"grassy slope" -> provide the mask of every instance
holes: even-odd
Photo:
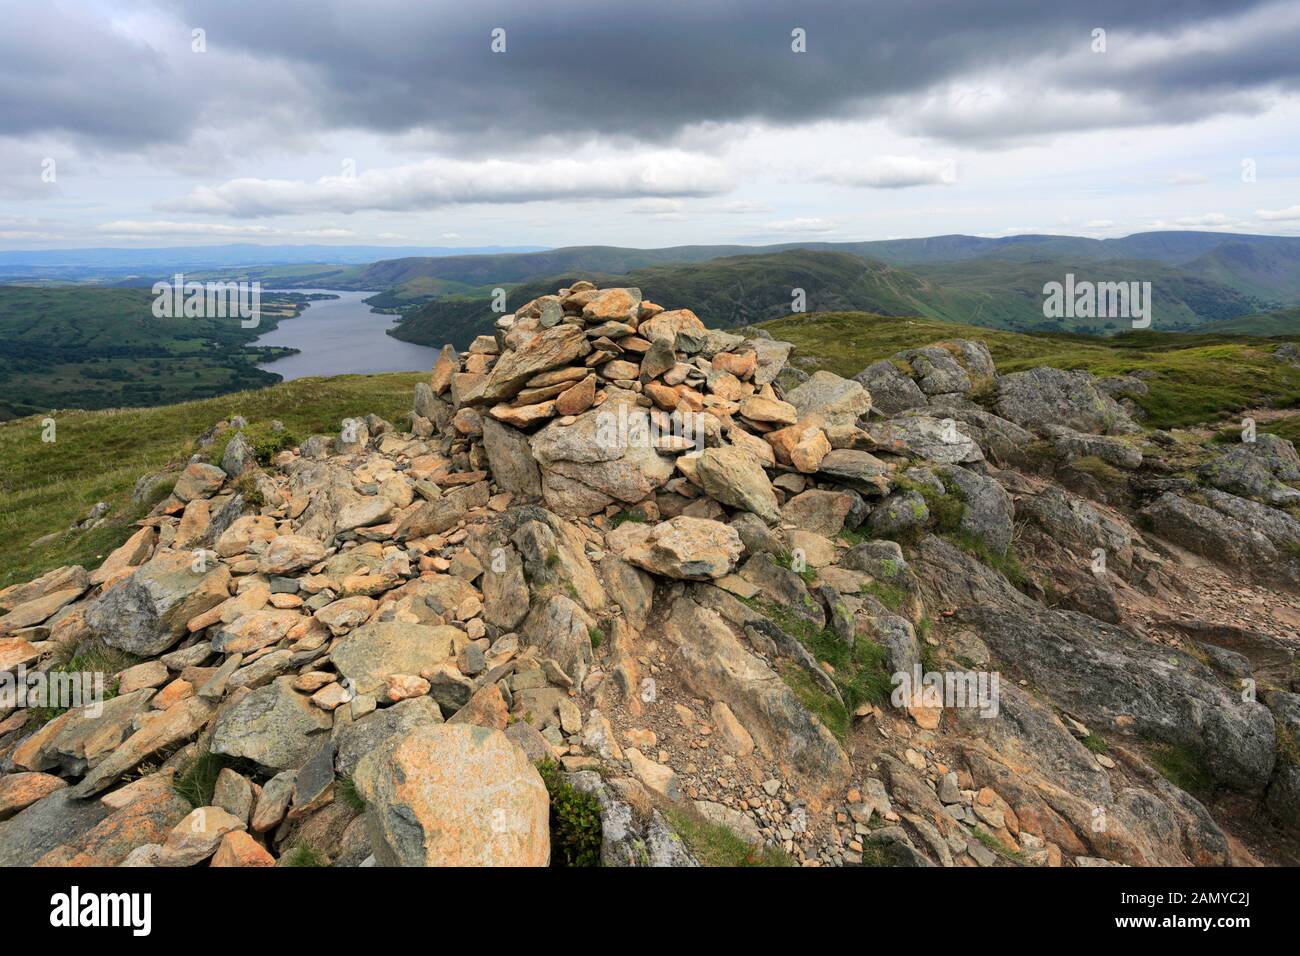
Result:
[[[1256,309],[1257,301],[1229,287],[1160,263],[1136,260],[1086,261],[1066,257],[1022,262],[997,259],[980,259],[912,267],[912,271],[931,285],[921,298],[920,314],[987,327],[1029,331],[1055,331],[1115,333],[1132,327],[1127,319],[1099,317],[1046,319],[1043,314],[1043,288],[1047,282],[1063,282],[1067,272],[1075,275],[1077,282],[1151,282],[1153,302],[1152,328],[1173,331],[1193,328],[1207,321],[1224,320]]]
[[[155,408],[62,413],[56,416],[57,442],[42,443],[40,418],[28,418],[0,424],[0,588],[36,576],[45,570],[67,563],[95,564],[134,530],[128,522],[137,518],[129,503],[136,478],[184,458],[193,440],[215,422],[239,413],[253,423],[280,419],[294,435],[337,431],[341,418],[373,412],[399,424],[411,406],[412,392],[422,373],[396,373],[382,375],[309,378],[205,400]],[[47,533],[65,529],[97,501],[108,502],[118,520],[89,534],[73,535],[34,550],[28,544]]]
[[[1265,337],[1290,337],[1300,339],[1300,307],[1242,316],[1203,327],[1203,331],[1227,334],[1247,335]]]

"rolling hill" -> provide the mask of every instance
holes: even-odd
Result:
[[[1246,335],[1264,337],[1291,337],[1300,336],[1300,307],[1241,316],[1228,320],[1209,324],[1202,327],[1201,331],[1231,335]]]
[[[642,267],[617,276],[601,272],[569,271],[512,287],[507,306],[516,306],[580,278],[641,288],[644,296],[670,309],[691,305],[707,326],[729,327],[756,323],[790,314],[793,288],[806,290],[806,311],[864,311],[887,315],[912,315],[1002,329],[1115,333],[1130,327],[1124,318],[1049,320],[1043,316],[1043,287],[1046,282],[1062,281],[1067,273],[1095,281],[1151,281],[1157,328],[1174,332],[1258,310],[1260,302],[1228,287],[1155,262],[977,259],[900,269],[886,263],[841,252],[799,249],[784,252],[722,257],[702,262]],[[436,299],[409,314],[390,334],[407,341],[434,346],[449,342],[463,348],[476,335],[490,330],[494,319],[489,295]]]
[[[794,289],[804,289],[807,311],[861,310],[897,316],[915,314],[927,291],[925,281],[887,265],[844,253],[797,250],[783,253],[721,257],[704,262],[644,267],[619,276],[581,271],[568,272],[516,286],[509,291],[507,306],[517,306],[580,278],[590,278],[602,285],[628,285],[640,288],[645,297],[669,309],[691,306],[709,327],[730,327],[757,323],[791,313]],[[441,345],[448,340],[463,348],[476,335],[490,330],[495,319],[489,297],[434,300],[406,317],[390,334],[410,342]]]
[[[146,289],[0,287],[0,419],[70,407],[91,409],[176,402],[278,382],[281,376],[258,369],[255,365],[287,352],[282,349],[249,345],[256,337],[274,328],[279,320],[298,314],[301,297],[271,296],[264,299],[260,327],[243,329],[238,321],[210,318],[156,318],[152,313],[153,295]]]
[[[762,246],[698,245],[651,249],[635,249],[607,246],[567,247],[532,253],[403,258],[376,262],[349,276],[350,288],[383,290],[424,277],[477,286],[517,283],[570,272],[618,274],[653,265],[699,262],[720,257],[777,253],[798,249],[847,253],[901,267],[993,259],[1024,262],[1041,261],[1087,263],[1127,260],[1153,261],[1173,268],[1193,265],[1190,271],[1213,268],[1207,277],[1247,294],[1286,303],[1300,295],[1300,238],[1189,231],[1162,231],[1105,239],[1057,235],[1022,235],[994,238],[960,235],[859,242],[797,242]]]

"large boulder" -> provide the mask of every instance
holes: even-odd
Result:
[[[858,418],[868,413],[872,406],[872,395],[857,381],[846,379],[825,370],[814,372],[807,381],[787,393],[784,398],[798,410],[800,418],[812,415],[820,415],[827,426],[850,426],[856,424]]]
[[[97,800],[76,800],[71,791],[65,788],[57,791],[32,804],[16,815],[0,823],[0,867],[30,867],[44,855],[59,846],[73,843],[112,812]]]
[[[1014,506],[1010,495],[994,480],[959,466],[954,465],[937,470],[954,486],[964,505],[959,528],[998,556],[1005,554],[1012,542]]]
[[[1210,489],[1204,496],[1206,505],[1167,491],[1140,512],[1153,533],[1193,552],[1232,567],[1245,568],[1292,588],[1300,586],[1300,559],[1294,554],[1294,544],[1300,540],[1300,522],[1285,513],[1248,500]]]
[[[1285,482],[1300,481],[1300,461],[1291,442],[1266,434],[1261,434],[1252,442],[1244,442],[1228,449],[1213,460],[1200,468],[1198,473],[1202,480],[1220,490],[1275,506],[1283,506],[1300,502],[1300,491]]]
[[[547,506],[557,513],[568,515],[590,515],[615,502],[634,504],[645,499],[671,478],[674,470],[673,460],[655,450],[648,411],[636,405],[634,393],[616,394],[598,408],[587,411],[568,425],[559,419],[547,425],[531,438],[531,448],[541,469],[542,489]]]
[[[395,738],[362,759],[355,773],[356,786],[366,802],[366,823],[376,861],[384,866],[547,866],[550,860],[549,799],[544,782],[525,754],[500,731],[468,724],[421,726]]]
[[[142,657],[157,655],[167,650],[186,633],[186,622],[229,598],[231,577],[226,565],[187,552],[163,551],[89,605],[85,613],[86,624],[95,635],[108,645]]]
[[[320,748],[321,736],[332,728],[333,720],[329,714],[313,706],[307,696],[295,691],[293,677],[282,677],[243,696],[220,712],[213,726],[211,748],[213,753],[249,759],[270,770],[299,769]]]
[[[870,365],[852,378],[867,390],[877,411],[886,415],[894,415],[907,410],[924,407],[927,402],[927,396],[910,376],[906,375],[892,361],[880,360]]]
[[[1108,394],[1097,387],[1095,378],[1089,373],[1081,371],[1069,371],[1048,367],[1040,367],[1002,376],[997,379],[996,410],[999,415],[1032,430],[1040,430],[1049,425],[1060,425],[1081,432],[1098,434],[1116,434],[1131,433],[1139,430],[1126,411]]]
[[[761,387],[774,381],[786,366],[786,362],[794,348],[793,343],[760,337],[746,338],[739,350],[755,352],[756,358],[756,366],[752,380],[754,384]]]
[[[964,464],[982,461],[984,457],[979,445],[965,432],[966,426],[954,419],[941,419],[925,415],[916,414],[897,417],[884,422],[871,425],[868,430],[873,440],[882,446],[908,453],[938,464]]]
[[[483,446],[493,478],[501,489],[528,498],[539,498],[542,493],[541,474],[529,443],[528,436],[516,429],[487,417],[483,419]]]
[[[887,494],[890,488],[890,469],[882,460],[867,452],[848,448],[833,450],[822,458],[818,472],[857,490],[876,495]]]
[[[84,592],[94,581],[92,575],[88,575],[84,568],[78,565],[60,567],[50,571],[31,581],[9,586],[0,591],[0,612],[8,612],[20,605],[56,592],[74,589]],[[139,531],[133,540],[140,536]]]
[[[725,702],[765,754],[773,756],[786,774],[800,780],[801,791],[822,796],[841,793],[851,773],[850,761],[831,732],[804,708],[792,690],[767,664],[744,648],[719,613],[683,596],[673,603],[664,635],[675,646],[679,672],[692,692],[704,698]]]
[[[577,684],[581,684],[586,677],[592,657],[591,633],[596,623],[579,604],[563,594],[551,594],[541,602],[534,604],[521,629],[521,635],[527,644],[537,648],[540,659],[552,659]]]
[[[1246,791],[1261,791],[1270,779],[1274,761],[1275,734],[1272,716],[1262,704],[1244,700],[1226,688],[1210,669],[1186,653],[1138,638],[1129,632],[1075,612],[1044,609],[1037,606],[1001,607],[984,604],[961,609],[958,620],[972,626],[996,656],[1014,665],[1049,698],[1094,727],[1113,734],[1126,728],[1143,736],[1195,752],[1211,775],[1227,786]]]
[[[781,517],[774,489],[763,468],[755,458],[742,448],[734,446],[722,446],[703,450],[696,460],[696,474],[706,493],[720,503],[754,513],[771,525]]]
[[[353,776],[362,759],[368,754],[380,749],[392,738],[403,735],[416,727],[443,723],[443,717],[437,704],[428,695],[404,700],[392,706],[376,710],[344,726],[338,733],[335,757],[335,766],[339,774],[346,777]]]
[[[345,678],[351,681],[354,694],[374,694],[383,688],[388,677],[396,674],[419,675],[453,659],[461,646],[469,641],[465,633],[452,626],[378,622],[359,627],[335,646],[331,654],[334,665]]]
[[[921,348],[903,351],[894,356],[895,360],[909,362],[912,371],[912,375],[921,391],[927,396],[946,394],[968,394],[972,389],[972,381],[966,370],[950,351],[938,345],[932,345]]]
[[[731,572],[744,549],[740,536],[732,527],[717,521],[681,515],[644,530],[642,537],[622,554],[625,560],[654,574],[679,579],[706,580],[719,578]]]

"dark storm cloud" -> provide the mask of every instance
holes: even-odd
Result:
[[[318,107],[335,123],[396,132],[419,124],[470,137],[496,131],[522,135],[574,129],[648,137],[667,136],[688,123],[757,119],[780,125],[861,112],[974,71],[1004,69],[1086,50],[1094,26],[1119,34],[1168,33],[1259,5],[1228,0],[1177,3],[1104,0],[1083,5],[1027,0],[997,4],[955,0],[934,3],[718,2],[669,3],[547,2],[396,4],[336,0],[267,4],[253,0],[189,0],[186,13],[213,34],[273,56],[286,56],[318,77]],[[1268,56],[1258,57],[1253,49],[1227,49],[1217,57],[1209,84],[1195,73],[1196,64],[1176,65],[1142,78],[1148,96],[1177,95],[1185,101],[1188,85],[1218,93],[1247,85],[1296,78],[1298,58],[1280,56],[1285,37],[1269,39]],[[1134,80],[1120,71],[1094,70],[1073,78],[1085,90]],[[506,29],[507,53],[491,53],[488,36],[495,26]],[[791,29],[807,30],[807,53],[791,52]]]
[[[1023,71],[1022,88],[1031,91],[1052,79],[1068,93],[1138,90],[1143,102],[1138,121],[1150,121],[1167,101],[1174,121],[1253,108],[1261,88],[1294,84],[1300,72],[1295,18],[1276,32],[1233,31],[1211,56],[1180,58],[1176,49],[1152,62],[1127,65],[1120,49],[1104,70],[1075,62],[1096,26],[1107,29],[1114,45],[1118,36],[1168,36],[1267,7],[1256,0],[1099,0],[1086,4],[1020,0],[1005,2],[776,3],[759,0],[661,2],[394,2],[390,0],[183,0],[163,5],[124,2],[119,9],[173,18],[175,29],[148,45],[118,32],[84,6],[15,5],[0,41],[0,134],[63,130],[102,140],[184,138],[189,124],[220,121],[217,105],[228,108],[231,85],[252,85],[244,68],[214,69],[211,63],[277,65],[293,77],[294,84],[238,97],[244,111],[289,99],[303,125],[399,133],[420,128],[501,151],[504,136],[519,144],[519,159],[526,159],[530,138],[587,133],[663,140],[689,124],[753,120],[790,126],[822,118],[890,113],[906,125],[906,98],[968,76]],[[938,116],[916,121],[915,129],[953,139],[987,140],[990,130]],[[191,27],[206,29],[211,61],[188,55]],[[791,53],[791,29],[807,30],[807,54]],[[490,52],[490,31],[505,28],[507,53]]]
[[[46,132],[69,133],[110,144],[182,138],[188,133],[190,120],[175,113],[181,104],[164,56],[144,43],[113,30],[108,20],[95,12],[63,4],[39,4],[0,0],[0,134],[27,135]]]

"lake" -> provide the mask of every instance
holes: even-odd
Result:
[[[261,369],[278,374],[289,380],[312,376],[403,371],[428,371],[437,357],[437,349],[401,341],[385,334],[394,324],[395,316],[372,312],[363,300],[375,293],[316,289],[273,290],[273,291],[330,294],[338,298],[312,301],[298,317],[280,321],[277,328],[257,338],[254,345],[291,347],[300,350],[298,354],[260,365]]]

